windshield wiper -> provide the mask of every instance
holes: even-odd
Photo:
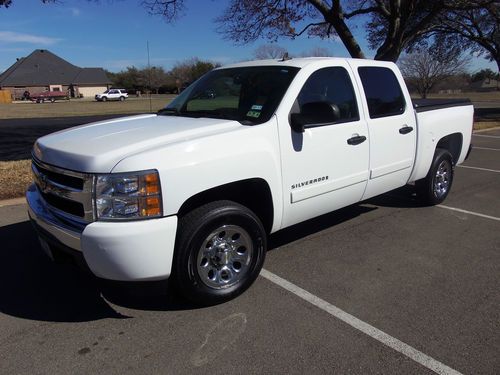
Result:
[[[180,113],[178,109],[174,108],[161,108],[157,113],[157,115],[169,115],[167,114],[179,115]]]

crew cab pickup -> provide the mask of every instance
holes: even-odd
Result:
[[[192,84],[159,113],[127,117],[93,123],[42,137],[34,144],[32,168],[35,183],[26,190],[30,217],[39,234],[43,248],[55,259],[65,253],[82,259],[98,278],[126,281],[170,279],[187,298],[202,304],[220,303],[241,294],[258,276],[264,261],[269,234],[309,219],[370,198],[411,183],[415,185],[418,196],[429,205],[438,204],[446,198],[452,185],[454,166],[464,161],[470,148],[474,108],[468,100],[413,103],[397,66],[393,63],[356,59],[330,58],[302,58],[239,63],[213,70]]]

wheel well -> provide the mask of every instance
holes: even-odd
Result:
[[[182,216],[196,208],[204,204],[218,200],[230,200],[241,204],[253,211],[260,219],[267,233],[270,233],[273,223],[273,204],[271,192],[269,186],[265,180],[258,178],[253,178],[230,183],[219,186],[199,193],[191,197],[183,203],[179,210],[178,215]]]
[[[440,139],[436,147],[437,148],[445,149],[449,151],[452,155],[454,164],[456,164],[460,156],[461,151],[462,147],[463,138],[461,133],[454,133],[444,137]]]

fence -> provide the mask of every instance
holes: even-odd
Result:
[[[8,90],[0,90],[0,103],[11,103],[12,101],[11,92]]]

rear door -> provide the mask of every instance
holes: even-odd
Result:
[[[119,91],[115,89],[114,90],[110,90],[108,94],[108,98],[111,99],[118,99],[120,95],[119,96]]]
[[[410,98],[403,79],[395,65],[391,63],[379,62],[372,62],[368,65],[362,60],[351,60],[351,64],[356,73],[356,78],[362,94],[370,139],[370,158],[368,183],[363,200],[383,193],[404,185],[408,182],[414,164],[416,143],[416,120]]]

